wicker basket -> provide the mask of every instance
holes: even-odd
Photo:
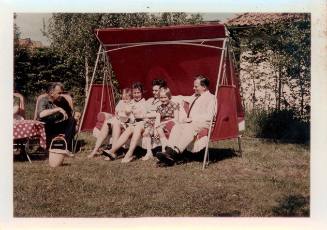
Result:
[[[67,149],[67,143],[63,136],[58,136],[54,138],[53,138],[50,145],[49,150],[49,166],[52,167],[57,167],[62,165],[66,156],[70,156],[70,155]],[[56,141],[57,140],[62,140],[65,144],[65,149],[60,149],[52,148],[53,146],[54,141]]]

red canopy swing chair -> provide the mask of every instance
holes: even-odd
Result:
[[[228,32],[223,24],[206,24],[204,25],[190,25],[138,28],[116,28],[96,29],[95,33],[100,45],[88,93],[79,131],[91,130],[95,125],[97,113],[101,111],[113,113],[115,105],[111,74],[105,74],[102,85],[93,84],[95,73],[101,55],[105,61],[108,68],[111,63],[112,69],[121,88],[130,87],[133,82],[138,81],[142,82],[147,90],[152,88],[151,83],[153,79],[160,77],[166,80],[173,95],[192,95],[194,77],[200,74],[207,76],[210,81],[210,91],[217,97],[217,112],[209,131],[203,163],[203,169],[209,160],[208,148],[209,140],[214,141],[237,138],[241,153],[241,145],[239,132],[244,128],[244,114],[241,101],[238,76],[235,70],[234,58],[229,45]],[[144,93],[145,98],[150,97],[150,90]]]

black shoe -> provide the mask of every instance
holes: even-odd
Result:
[[[116,155],[116,157],[111,154],[110,155],[107,151],[106,153],[106,150],[103,150],[101,155],[106,156],[104,157],[108,157],[112,160],[114,160],[118,157]]]
[[[176,153],[178,152],[173,149],[174,148],[169,147],[164,148],[167,150],[165,151],[168,156],[176,162],[176,160],[179,158],[177,157],[181,154]]]
[[[159,160],[160,163],[163,163],[168,165],[171,166],[175,164],[175,160],[169,152],[158,152],[156,155],[156,156]]]

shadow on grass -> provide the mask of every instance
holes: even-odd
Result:
[[[298,216],[305,217],[309,217],[310,215],[310,198],[299,195],[292,195],[283,198],[278,201],[279,202],[277,206],[272,208],[272,212],[273,216],[296,217],[300,217]]]
[[[239,156],[235,150],[234,149],[226,148],[218,148],[220,149],[214,148],[209,148],[209,159],[211,163],[213,163],[225,160],[230,158],[237,157]],[[195,153],[194,153],[187,151],[186,150],[183,154],[179,155],[177,162],[180,164],[196,161],[197,162],[203,162],[204,157],[205,149],[204,149],[199,152]],[[154,155],[158,152],[160,152],[162,147],[158,147],[154,149],[153,150]],[[145,154],[144,150],[140,155]]]
[[[48,151],[41,149],[37,149],[29,153],[29,156],[32,162],[35,161],[43,161],[47,159],[48,157]],[[13,158],[14,161],[24,162],[29,160],[28,159],[24,149],[22,149],[18,152],[20,153],[14,153]]]
[[[43,161],[47,159],[48,159],[49,155],[48,150],[45,150],[38,146],[38,144],[34,143],[33,142],[33,146],[29,149],[29,156],[32,162],[33,161]],[[15,152],[15,149],[14,151],[13,160],[16,161],[23,162],[28,161],[27,154],[26,156],[25,149],[25,142],[23,142],[19,143],[18,147]],[[75,154],[78,154],[80,151],[82,147],[86,145],[86,142],[83,140],[78,140],[78,141],[76,145],[76,149]]]
[[[76,141],[74,142],[74,146],[76,145],[75,149],[75,153],[79,153],[81,151],[82,147],[84,147],[87,143],[86,141],[82,139],[78,139],[76,143]]]
[[[235,150],[234,149],[226,148],[218,148],[220,149],[214,148],[209,148],[209,159],[211,163],[213,163],[221,161],[238,156]],[[194,153],[186,151],[181,157],[184,158],[185,163],[188,162],[196,161],[198,162],[202,162],[204,158],[205,149],[204,149],[197,153]]]

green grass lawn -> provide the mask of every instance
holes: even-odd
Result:
[[[154,217],[161,216],[165,217],[176,216],[243,216],[248,217],[261,216],[310,216],[310,190],[309,169],[310,161],[309,146],[294,144],[278,144],[256,139],[242,139],[243,158],[234,155],[230,148],[237,148],[236,141],[221,142],[212,144],[211,158],[213,162],[203,171],[201,162],[196,160],[168,168],[157,168],[154,161],[147,161],[137,160],[127,164],[121,164],[120,160],[110,161],[104,161],[100,159],[87,159],[86,156],[90,151],[93,139],[85,133],[82,137],[87,142],[81,152],[77,153],[75,158],[66,159],[64,166],[57,168],[50,168],[46,159],[41,160],[34,158],[32,165],[27,161],[14,160],[14,217]]]

